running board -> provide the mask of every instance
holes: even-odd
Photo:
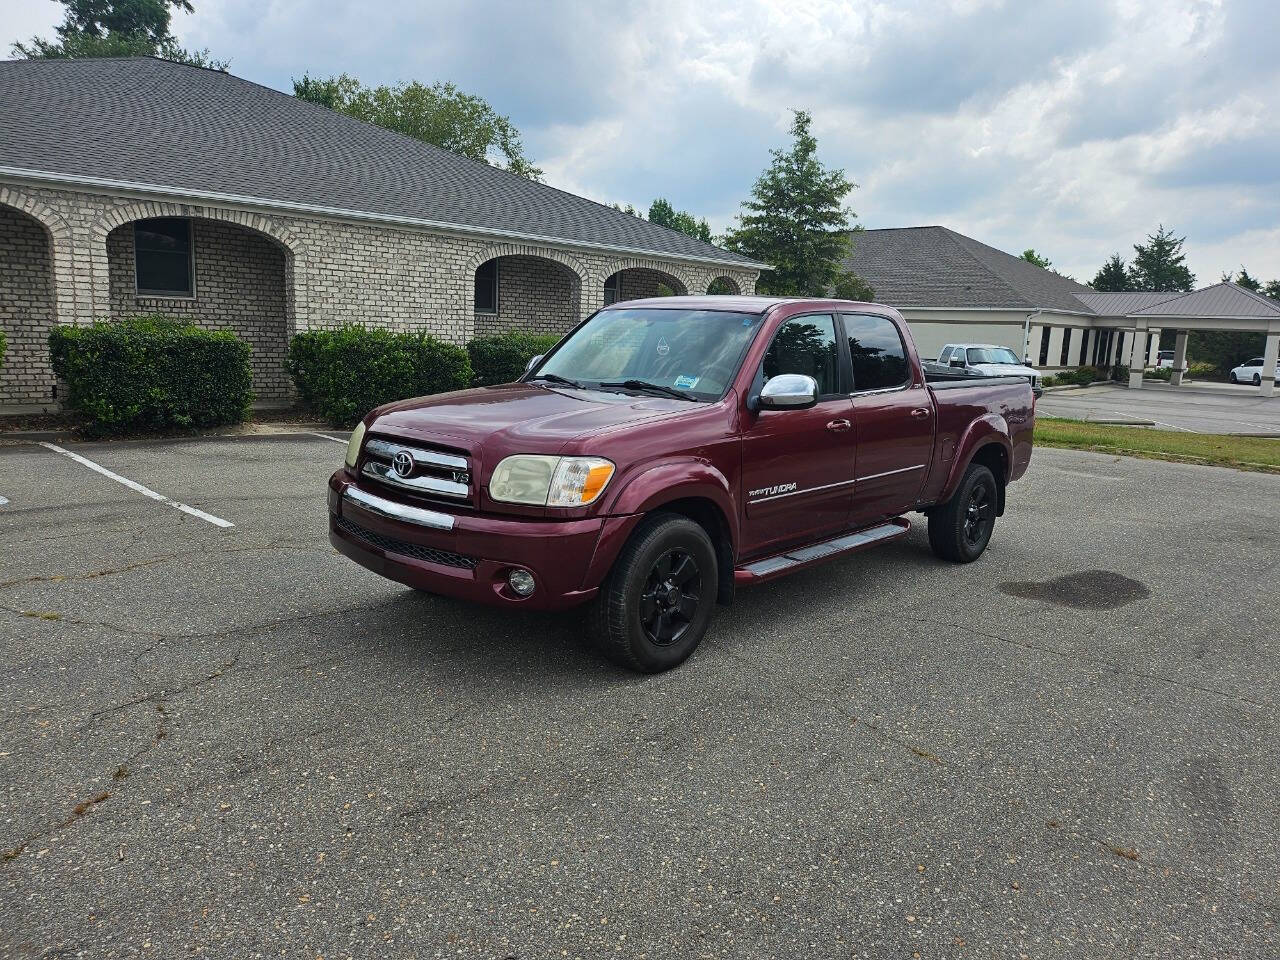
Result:
[[[874,545],[905,536],[910,531],[910,522],[904,518],[897,518],[884,524],[840,536],[830,540],[788,550],[778,555],[758,560],[734,570],[734,581],[739,584],[755,583],[789,573],[823,560],[858,551]]]

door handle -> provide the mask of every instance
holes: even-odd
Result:
[[[826,423],[826,430],[833,432],[842,432],[851,428],[852,424],[848,419],[837,419]]]
[[[929,417],[931,412],[929,408],[923,407],[911,409],[910,414],[913,419],[924,419]]]

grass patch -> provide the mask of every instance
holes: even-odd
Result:
[[[1180,462],[1200,463],[1253,471],[1280,473],[1280,439],[1195,433],[1093,423],[1071,419],[1043,418],[1036,421],[1034,442],[1042,446],[1076,449]]]

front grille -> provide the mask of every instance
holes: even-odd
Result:
[[[472,466],[468,457],[449,450],[412,445],[379,437],[372,437],[366,443],[364,449],[364,461],[361,474],[378,484],[410,492],[419,496],[468,504],[472,494]]]
[[[352,537],[369,543],[387,552],[403,555],[427,562],[470,570],[474,570],[478,563],[477,559],[449,551],[441,550],[407,542],[400,539],[379,534],[364,527],[342,516],[336,516],[334,521],[338,530]]]

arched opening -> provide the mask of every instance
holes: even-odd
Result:
[[[709,284],[706,293],[709,295],[741,295],[741,289],[737,281],[731,277],[727,276],[721,276],[713,279]]]
[[[48,335],[57,318],[53,271],[52,238],[47,228],[34,217],[7,205],[0,205],[0,327],[7,344],[0,372],[0,407],[23,408],[48,406],[54,401],[55,381],[48,355]]]
[[[604,283],[604,304],[627,300],[676,295],[686,295],[688,291],[684,283],[673,275],[656,269],[643,267],[633,267],[618,271],[608,277]]]
[[[579,276],[571,267],[554,260],[530,254],[511,254],[491,258],[479,264],[475,270],[473,304],[476,336],[486,336],[515,331],[545,334],[563,334],[579,321],[580,315],[581,283]]]
[[[230,221],[195,217],[160,217],[131,220],[114,228],[106,237],[110,306],[113,316],[159,313],[188,319],[204,328],[228,330],[249,343],[256,406],[282,406],[292,403],[291,387],[284,367],[294,306],[293,254],[279,241],[265,233]]]

